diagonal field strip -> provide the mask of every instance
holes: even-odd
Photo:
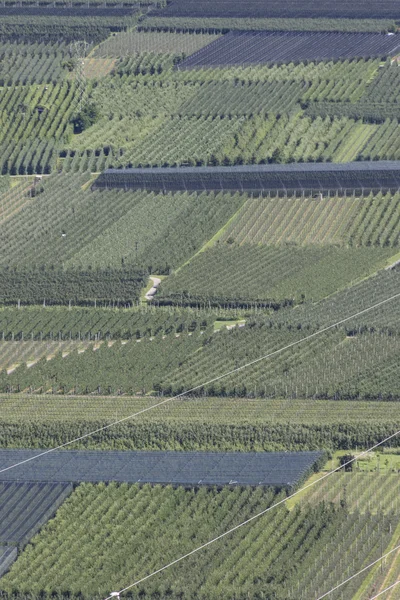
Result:
[[[400,292],[369,307],[336,322],[285,346],[238,367],[221,375],[176,395],[141,410],[133,414],[117,420],[113,422],[57,446],[44,451],[37,455],[24,460],[4,468],[0,470],[0,474],[32,461],[40,458],[55,451],[69,446],[82,440],[113,427],[175,400],[225,378],[232,374],[237,373],[253,365],[268,359],[302,343],[314,338],[343,324],[388,303],[400,298]]]

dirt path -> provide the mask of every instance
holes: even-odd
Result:
[[[158,287],[161,282],[161,279],[156,277],[150,276],[151,281],[152,279],[153,285],[150,289],[145,295],[145,299],[149,301],[151,301],[155,295]]]

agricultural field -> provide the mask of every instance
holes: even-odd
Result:
[[[188,399],[184,397],[155,408],[108,430],[104,430],[71,445],[73,449],[210,451],[244,451],[259,452],[317,450],[322,447],[334,451],[344,451],[373,445],[398,430],[400,425],[400,404],[396,402],[338,400],[274,399],[193,396]],[[0,396],[1,415],[0,422],[0,437],[4,448],[51,448],[59,445],[66,439],[71,439],[97,429],[115,420],[123,419],[153,406],[154,398],[145,397],[111,396],[35,395],[10,394]],[[397,444],[395,440],[387,443],[388,449]]]
[[[304,1],[169,0],[61,2],[6,0],[0,11],[0,600],[103,600],[118,589],[122,598],[189,600],[315,600],[329,594],[332,600],[369,600],[377,594],[395,600],[399,575],[400,285],[400,12],[398,0]],[[339,465],[362,452],[367,452],[345,468]]]
[[[325,32],[329,31],[348,32],[378,32],[382,33],[395,32],[397,28],[395,19],[341,18],[264,18],[242,17],[237,18],[231,17],[161,17],[149,16],[138,24],[138,31],[145,31],[181,33],[226,33],[237,30],[264,31],[306,31]]]
[[[0,241],[0,262],[4,268],[2,272],[4,277],[11,276],[6,266],[24,266],[28,269],[41,264],[64,264],[66,272],[60,280],[78,266],[82,270],[91,268],[93,278],[96,271],[112,267],[116,276],[118,270],[140,264],[147,272],[167,273],[185,262],[217,233],[245,202],[246,196],[240,193],[168,194],[157,194],[142,192],[90,191],[91,176],[86,173],[72,177],[66,174],[52,176],[33,188],[25,180],[19,186],[5,192],[0,198],[0,204],[3,208]],[[69,199],[68,203],[62,203],[66,194]],[[115,297],[122,299],[122,292]],[[79,277],[79,271],[75,271],[75,277]]]
[[[114,586],[136,580],[146,568],[154,569],[161,561],[166,562],[209,539],[211,535],[220,533],[272,503],[277,497],[272,491],[263,489],[235,488],[188,490],[157,486],[84,484],[78,487],[59,511],[56,518],[37,535],[2,581],[1,589],[22,593],[27,588],[37,592],[44,587],[44,581],[52,581],[49,593],[68,589],[69,594],[101,599]],[[300,572],[307,571],[309,585],[321,593],[334,581],[342,578],[342,564],[337,553],[330,566],[331,578],[324,582],[323,561],[314,559],[328,551],[328,539],[333,545],[340,540],[341,558],[349,571],[360,568],[360,556],[373,560],[378,554],[377,541],[381,539],[387,545],[391,538],[389,519],[349,513],[343,509],[329,509],[322,505],[290,511],[283,507],[267,515],[250,529],[242,529],[230,537],[222,549],[215,547],[191,559],[186,568],[182,565],[164,577],[163,582],[154,580],[139,588],[142,597],[153,598],[166,592],[173,597],[197,595],[201,598],[230,598],[237,585],[245,586],[246,593],[274,593],[277,597],[300,598],[296,583]],[[110,510],[114,517],[114,527],[109,531],[105,529]],[[292,572],[285,566],[295,558],[297,568]],[[186,574],[188,568],[198,574],[188,581]],[[112,566],[104,554],[107,546],[107,557],[111,550],[113,557]],[[146,553],[138,551],[144,544]],[[245,566],[251,563],[251,573]],[[264,576],[268,565],[268,579]],[[94,584],[98,592],[92,593]]]
[[[175,56],[190,55],[219,38],[221,36],[212,34],[180,35],[176,35],[172,33],[162,33],[142,32],[135,30],[131,30],[126,32],[122,32],[109,38],[98,46],[95,50],[94,56],[99,57],[114,57],[118,58],[122,57],[149,53],[154,54],[165,54]]]
[[[350,59],[338,62],[316,62],[293,64],[184,70],[179,63],[185,53],[185,45],[207,41],[202,34],[187,34],[131,32],[114,35],[109,41],[119,50],[107,51],[107,46],[90,49],[81,74],[67,44],[41,44],[28,51],[29,44],[4,44],[8,58],[2,62],[4,87],[0,99],[0,117],[4,124],[0,144],[3,149],[1,171],[15,175],[52,172],[61,169],[67,172],[98,172],[108,167],[155,167],[252,164],[331,161],[397,159],[399,155],[397,128],[398,111],[395,92],[379,93],[379,89],[397,88],[397,67],[387,63],[381,70],[377,59]],[[86,115],[79,113],[79,97],[85,97],[94,115],[88,126],[81,127]],[[27,70],[33,57],[37,58],[36,68]],[[165,42],[154,39],[158,35],[168,37]]]
[[[291,246],[284,243],[280,246],[269,245],[261,246],[253,244],[236,245],[233,237],[228,237],[224,244],[216,244],[197,255],[185,266],[161,285],[157,300],[163,303],[198,305],[205,305],[209,302],[219,305],[236,306],[254,303],[266,307],[296,304],[305,300],[310,301],[319,300],[350,284],[354,281],[372,274],[377,270],[389,264],[394,252],[389,248],[338,248],[334,245],[306,247]]]
[[[309,33],[239,32],[234,31],[220,38],[212,44],[194,53],[180,65],[179,69],[221,67],[219,66],[238,65],[246,66],[252,64],[275,63],[287,63],[318,59],[323,60],[376,57],[385,58],[389,55],[394,56],[400,49],[400,37],[386,34],[360,33]]]
[[[219,239],[221,243],[230,241],[240,245],[247,244],[261,244],[276,245],[284,243],[302,246],[313,245],[368,246],[397,247],[400,242],[400,195],[380,194],[376,196],[372,195],[366,197],[274,198],[248,199],[236,218],[232,220]]]
[[[272,0],[267,4],[261,3],[257,0],[249,0],[244,4],[239,5],[233,0],[174,0],[164,8],[153,10],[153,14],[171,17],[219,17],[244,18],[248,17],[267,18],[353,18],[382,19],[386,18],[395,19],[400,19],[400,10],[396,0],[358,0],[350,4],[344,0],[336,0],[333,6],[328,0],[323,0],[317,5],[311,0],[305,0],[300,4],[291,0]]]
[[[140,306],[132,310],[119,310],[118,307],[105,309],[99,308],[29,307],[4,307],[0,312],[0,337],[4,342],[29,341],[92,341],[124,339],[139,339],[172,333],[191,332],[198,330],[204,330],[212,326],[218,317],[218,313],[209,311],[199,311],[188,309],[171,309],[159,310],[151,306]]]
[[[285,489],[290,490],[311,473],[316,472],[326,459],[323,452],[294,452],[254,453],[180,452],[72,451],[66,452],[58,451],[41,458],[40,465],[32,463],[34,458],[39,456],[40,451],[32,450],[6,450],[0,450],[0,464],[3,470],[2,478],[4,482],[27,480],[36,481],[81,483],[86,482],[94,483],[107,482],[172,485],[185,487],[242,486]],[[17,470],[11,466],[19,462],[24,462]],[[5,536],[9,526],[5,524]]]
[[[176,168],[167,169],[159,168],[106,169],[94,182],[92,189],[108,189],[143,190],[163,192],[178,192],[184,189],[198,192],[222,190],[233,192],[239,190],[253,195],[270,197],[275,195],[286,197],[294,196],[322,198],[325,193],[328,197],[339,195],[363,196],[372,193],[376,194],[386,192],[397,193],[400,180],[400,161],[382,161],[370,162],[366,161],[340,164],[314,163],[293,163],[289,165],[254,165],[229,167],[202,167],[184,169]]]

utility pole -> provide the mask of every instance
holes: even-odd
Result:
[[[76,104],[75,108],[80,112],[87,101],[86,88],[86,77],[84,69],[85,61],[89,45],[86,41],[76,41],[71,43],[69,47],[71,56],[74,61],[74,68],[75,80],[77,89]]]

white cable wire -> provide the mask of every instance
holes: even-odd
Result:
[[[196,548],[158,569],[129,585],[119,591],[118,594],[120,595],[180,562],[204,549],[255,520],[290,500],[302,492],[322,481],[339,471],[348,465],[354,462],[400,434],[399,430],[378,443],[372,447],[362,452],[350,460],[301,488],[293,493],[253,516]],[[114,596],[110,595],[104,600],[111,600]]]
[[[374,600],[388,591],[392,589],[396,586],[400,584],[400,578],[399,580],[390,586],[386,588],[380,592],[376,595],[370,598],[369,600]]]
[[[365,567],[353,575],[325,593],[321,596],[319,596],[317,600],[321,600],[340,588],[341,587],[349,582],[356,577],[372,567],[377,564],[383,560],[395,551],[400,549],[400,544],[385,554],[381,556],[376,560]]]
[[[358,317],[400,297],[400,292],[390,297],[339,321],[291,343],[282,348],[278,349],[245,364],[210,380],[178,394],[116,421],[64,443],[2,469],[0,469],[0,474],[40,458],[53,452],[62,449],[108,429],[168,403],[227,377],[231,375],[287,350],[339,326],[350,320]]]

